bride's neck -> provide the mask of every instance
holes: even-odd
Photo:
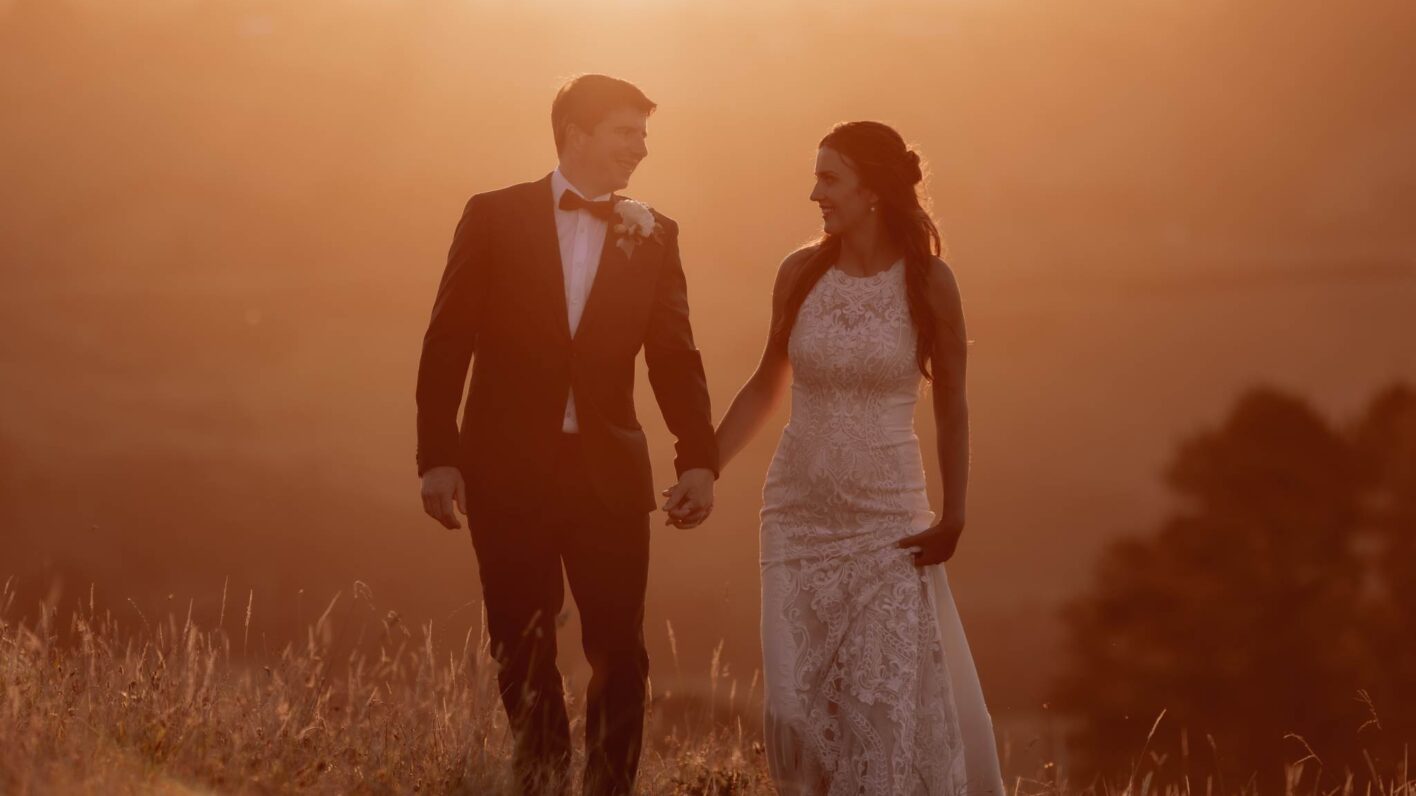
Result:
[[[898,252],[883,227],[878,218],[872,218],[869,222],[845,233],[841,237],[841,252],[838,265],[849,272],[867,275],[886,269],[898,258]]]

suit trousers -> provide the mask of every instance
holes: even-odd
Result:
[[[539,485],[533,505],[469,506],[469,526],[479,569],[492,652],[497,663],[500,692],[514,738],[513,767],[523,793],[562,793],[567,786],[570,757],[569,728],[557,656],[556,632],[564,601],[563,583],[567,582],[581,616],[583,649],[593,672],[586,693],[586,764],[582,780],[586,796],[631,793],[642,745],[648,666],[643,629],[649,546],[649,515],[610,513],[593,490],[578,434],[560,434],[547,483]]]

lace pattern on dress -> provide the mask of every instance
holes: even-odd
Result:
[[[769,763],[783,793],[840,794],[957,794],[965,783],[963,747],[928,579],[895,542],[932,524],[913,416],[922,381],[915,361],[916,342],[905,299],[902,262],[864,279],[829,269],[805,299],[788,345],[793,374],[791,416],[768,474],[762,516],[763,615]]]

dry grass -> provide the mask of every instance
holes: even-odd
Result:
[[[437,655],[429,627],[409,632],[394,612],[384,612],[370,642],[335,661],[334,600],[308,631],[306,643],[253,663],[241,656],[251,621],[249,597],[232,618],[242,625],[233,635],[176,615],[154,622],[141,615],[140,629],[125,631],[110,612],[95,610],[91,600],[63,619],[47,607],[29,624],[10,619],[15,596],[6,582],[0,600],[0,793],[440,793],[509,794],[508,739],[486,640],[467,635],[460,652]],[[673,718],[653,716],[658,740],[644,755],[640,781],[646,794],[767,792],[760,752],[740,727],[699,728],[691,710],[679,704]],[[353,599],[372,605],[372,596],[357,582]],[[664,710],[664,695],[657,694],[655,711]]]
[[[377,609],[367,588],[357,581],[351,599],[372,622],[352,645],[333,600],[307,631],[304,644],[287,646],[277,655],[246,655],[252,618],[250,594],[229,612],[224,592],[218,622],[210,628],[174,613],[155,623],[130,604],[139,624],[129,630],[90,599],[64,616],[47,604],[30,623],[12,618],[15,596],[8,581],[0,591],[0,793],[429,793],[510,794],[507,735],[486,640],[469,633],[457,651],[436,652],[430,626],[410,631],[394,612]],[[644,794],[766,794],[772,792],[755,732],[742,720],[760,704],[756,677],[743,689],[726,675],[714,655],[701,696],[654,692],[639,783]],[[1069,786],[1049,762],[1032,777],[1010,776],[1014,796],[1063,796],[1084,793],[1135,796],[1213,796],[1226,792],[1211,785],[1165,784],[1123,773],[1114,785]],[[1386,776],[1374,770],[1329,791],[1300,786],[1308,760],[1290,767],[1288,792],[1327,796],[1416,796],[1407,766]],[[1147,755],[1148,737],[1136,750]],[[240,624],[230,636],[224,625]]]

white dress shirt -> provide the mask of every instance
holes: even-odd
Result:
[[[565,211],[560,208],[561,195],[568,190],[592,201],[604,201],[610,199],[610,194],[587,198],[571,184],[557,167],[551,176],[554,211],[560,251],[570,334],[574,338],[598,269],[600,257],[609,224],[586,210]],[[573,390],[567,397],[562,429],[565,433],[579,433]]]

